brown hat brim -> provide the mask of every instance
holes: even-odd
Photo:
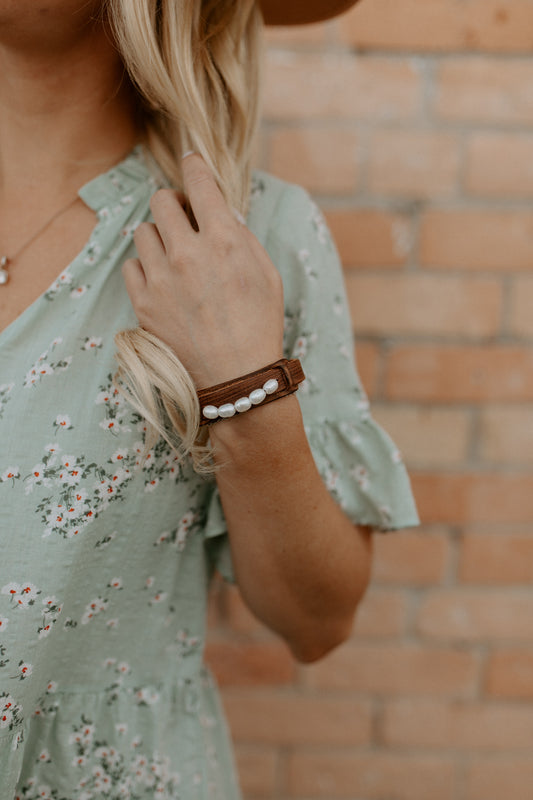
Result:
[[[355,4],[358,0],[259,0],[264,19],[266,25],[294,25],[320,22],[338,15],[346,11]]]

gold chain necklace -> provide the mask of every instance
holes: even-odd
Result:
[[[76,197],[70,200],[68,204],[62,207],[39,228],[11,257],[6,254],[0,256],[0,286],[7,284],[9,279],[8,267],[19,257],[21,253],[43,233],[56,219],[72,207],[79,197],[76,193]]]

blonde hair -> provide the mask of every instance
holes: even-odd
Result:
[[[246,215],[252,162],[259,114],[259,73],[262,20],[256,0],[107,0],[107,12],[122,59],[141,100],[146,145],[175,189],[182,189],[181,154],[191,149],[201,154],[212,170],[229,206]],[[117,382],[135,408],[147,420],[147,451],[161,435],[182,457],[190,453],[196,471],[211,471],[207,434],[199,434],[200,410],[193,381],[175,354],[156,337],[139,328],[120,332],[116,336],[118,368]]]

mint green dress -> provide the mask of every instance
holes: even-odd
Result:
[[[215,568],[232,580],[227,531],[214,481],[196,476],[189,463],[179,464],[164,442],[157,443],[143,466],[138,465],[144,437],[143,423],[114,387],[114,333],[137,323],[121,276],[121,263],[134,252],[132,234],[138,223],[149,218],[149,198],[164,181],[149,156],[139,146],[120,164],[83,187],[79,195],[96,214],[97,222],[89,242],[53,285],[0,334],[0,789],[1,800],[146,800],[239,800],[227,730],[212,679],[203,665],[207,589]],[[374,420],[353,366],[351,332],[337,256],[320,212],[303,190],[262,173],[255,173],[248,223],[283,276],[286,304],[285,355],[300,358],[307,376],[298,393],[313,454],[328,489],[353,521],[387,531],[419,523],[401,453]]]

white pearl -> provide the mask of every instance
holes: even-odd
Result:
[[[209,419],[215,419],[219,416],[219,412],[218,408],[212,405],[208,405],[203,408],[202,412],[203,416]]]
[[[235,407],[232,403],[224,404],[218,408],[218,413],[221,418],[229,418],[235,415],[236,411]]]
[[[267,380],[263,386],[263,390],[269,395],[277,391],[279,387],[279,382],[275,379]]]
[[[257,405],[264,401],[266,396],[266,392],[262,389],[257,389],[252,391],[249,396],[250,401],[253,405]]]
[[[242,413],[248,411],[251,407],[252,403],[248,397],[242,397],[235,401],[234,405],[237,412]]]
[[[9,277],[8,271],[4,269],[0,269],[0,285],[3,285],[8,283]]]

